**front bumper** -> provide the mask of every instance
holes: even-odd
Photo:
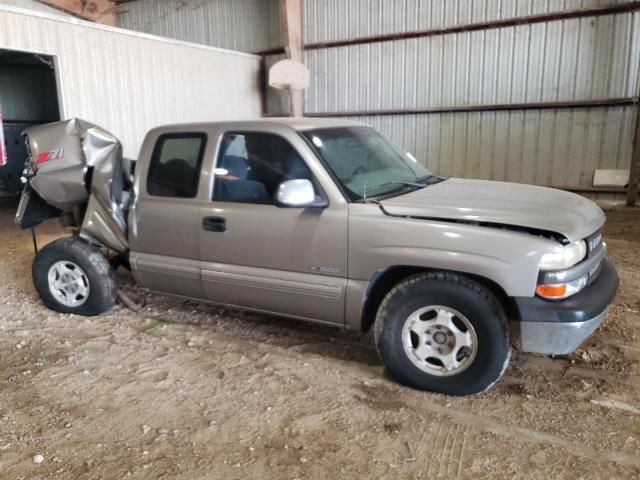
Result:
[[[572,352],[598,328],[604,320],[617,291],[619,281],[617,273],[611,263],[605,259],[602,263],[600,273],[594,282],[579,293],[565,300],[557,302],[548,301],[537,297],[515,297],[520,316],[520,342],[522,350],[526,352],[550,354],[567,354]]]

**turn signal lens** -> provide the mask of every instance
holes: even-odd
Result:
[[[585,275],[565,284],[543,285],[545,284],[538,285],[536,289],[536,294],[542,298],[559,300],[557,299],[563,299],[573,295],[579,292],[587,286],[588,282],[588,275]]]
[[[566,284],[560,284],[558,285],[538,285],[536,292],[538,295],[544,298],[563,298],[566,294],[567,288]]]

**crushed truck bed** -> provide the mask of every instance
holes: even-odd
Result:
[[[129,161],[122,157],[122,149],[119,140],[104,129],[80,119],[72,119],[59,122],[31,127],[24,130],[30,157],[27,162],[24,176],[26,184],[17,215],[17,223],[24,228],[29,228],[50,217],[68,215],[70,219],[67,223],[78,227],[80,235],[91,242],[106,246],[120,253],[128,251],[126,213],[131,197],[129,170]]]

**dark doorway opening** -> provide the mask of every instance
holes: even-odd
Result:
[[[6,160],[0,153],[0,196],[11,196],[17,194],[22,188],[21,176],[28,153],[21,132],[26,127],[60,120],[57,80],[54,57],[46,55],[10,50],[0,49],[0,110],[2,121],[1,126],[4,137]]]

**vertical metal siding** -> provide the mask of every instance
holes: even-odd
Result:
[[[389,116],[349,117],[353,120],[364,122],[380,130],[409,151],[434,172],[440,175],[511,181],[568,188],[591,187],[594,169],[599,168],[611,169],[628,168],[633,131],[634,107],[609,107],[604,108],[452,113],[430,115],[420,114]]]
[[[305,57],[313,79],[306,96],[305,111],[309,113],[466,106],[511,103],[583,100],[639,96],[638,76],[640,55],[640,12],[635,12],[409,39],[307,51]],[[383,130],[439,174],[579,188],[591,186],[595,168],[629,168],[635,107],[599,107],[595,108],[375,116],[356,118]],[[473,22],[616,3],[590,0],[572,1],[435,1],[399,0],[394,2],[355,0],[315,0],[306,2],[305,33],[307,43],[403,31],[444,27]]]
[[[557,21],[394,41],[307,51],[304,58],[311,71],[311,86],[305,95],[305,111],[314,112],[444,107],[505,103],[582,100],[639,96],[638,76],[640,56],[640,12]],[[595,168],[625,168],[629,166],[635,109],[631,107],[402,115],[359,118],[385,131],[440,174],[507,180],[566,187],[589,187]],[[464,24],[626,3],[632,0],[306,0],[304,7],[304,32],[305,44],[384,34],[450,27]],[[278,0],[140,0],[123,5],[119,18],[120,26],[208,44],[255,51],[280,46]],[[269,113],[282,113],[288,111],[288,96],[269,88],[267,102]],[[266,58],[268,67],[283,56],[275,55]]]
[[[305,3],[304,20],[305,42],[310,43],[332,41],[358,37],[450,27],[465,24],[487,21],[507,19],[518,16],[551,13],[581,8],[588,8],[629,3],[633,0],[445,0],[307,0]]]
[[[60,10],[41,3],[36,0],[0,0],[0,6],[4,6],[17,7],[37,11],[54,15],[58,15],[68,17],[72,16]]]
[[[634,96],[637,89],[638,36],[640,27],[635,14],[621,14],[488,30],[307,51],[304,58],[312,73],[312,81],[304,111],[311,113],[362,110],[443,107],[507,103],[583,100]]]
[[[138,0],[133,2],[123,4],[118,8],[117,22],[119,27],[171,38],[213,46],[249,52],[280,46],[279,0]]]
[[[77,116],[105,127],[122,140],[125,155],[135,157],[147,131],[156,126],[169,123],[206,121],[220,119],[259,117],[261,105],[258,82],[259,58],[252,55],[173,41],[76,20],[0,7],[0,48],[32,51],[56,56],[62,96],[60,100],[66,118]]]

